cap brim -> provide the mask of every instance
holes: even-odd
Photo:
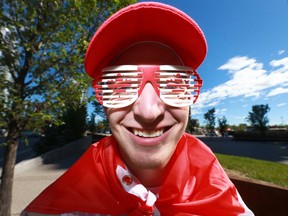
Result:
[[[182,60],[185,66],[188,66],[197,69],[204,59],[207,51],[207,44],[203,33],[195,21],[181,11],[175,8],[165,4],[153,2],[143,2],[141,3],[133,4],[117,12],[105,21],[92,38],[85,56],[85,67],[86,71],[91,77],[95,78],[100,75],[103,68],[110,65],[115,56],[127,47],[142,41],[153,41],[165,44],[174,50]]]

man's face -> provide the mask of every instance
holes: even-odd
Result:
[[[186,127],[188,119],[189,111],[188,107],[177,108],[166,105],[158,96],[150,83],[146,83],[144,88],[138,99],[130,106],[122,108],[107,108],[106,113],[109,120],[111,130],[118,143],[121,156],[126,165],[132,170],[161,168],[165,167],[174,152],[178,142]],[[141,44],[127,50],[118,57],[114,64],[116,65],[133,64],[163,64],[180,65],[181,63],[176,55],[172,51],[165,47],[157,44]]]

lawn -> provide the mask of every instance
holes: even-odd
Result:
[[[271,183],[288,188],[288,165],[278,163],[259,160],[243,157],[227,155],[217,153],[216,155],[219,161],[224,168],[235,171],[246,177],[267,182]]]

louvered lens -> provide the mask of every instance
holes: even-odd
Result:
[[[133,103],[138,97],[138,91],[140,83],[142,79],[142,75],[137,71],[104,71],[101,78],[93,85],[95,90],[96,96],[100,103],[107,107],[116,108],[124,107],[129,105]]]
[[[202,86],[202,81],[197,73],[193,71],[160,71],[158,79],[158,85],[160,89],[160,97],[166,104],[177,107],[182,107],[192,105],[197,100],[200,90],[201,84]]]

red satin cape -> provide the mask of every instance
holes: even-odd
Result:
[[[25,212],[36,212],[46,214],[55,214],[79,212],[83,213],[106,214],[116,215],[123,214],[132,215],[139,207],[143,201],[137,197],[125,191],[117,177],[115,171],[117,166],[126,167],[119,155],[116,140],[112,136],[103,139],[97,143],[93,144],[75,164],[58,179],[48,187],[34,200],[26,207]],[[209,148],[199,140],[188,134],[184,134],[181,138],[177,146],[176,150],[166,168],[166,178],[159,192],[155,206],[162,215],[237,215],[245,212],[245,208],[239,199],[236,189]]]

